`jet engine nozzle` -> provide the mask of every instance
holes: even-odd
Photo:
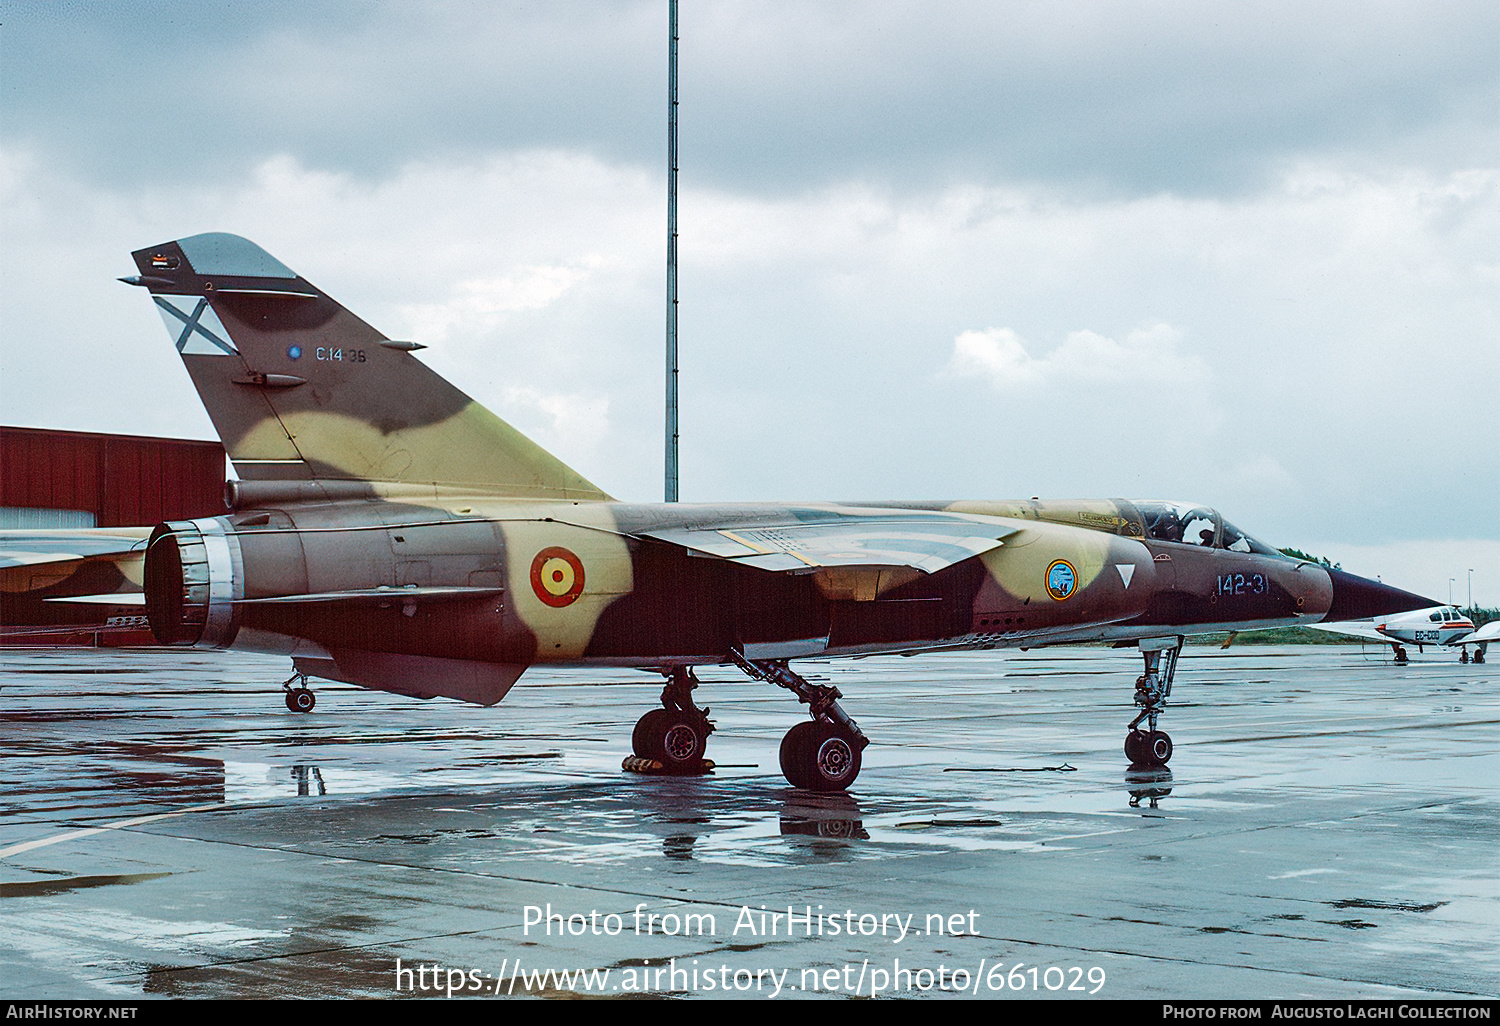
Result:
[[[1431,607],[1440,604],[1434,600],[1334,569],[1325,568],[1333,584],[1333,598],[1330,608],[1323,618],[1323,622],[1338,622],[1364,619]]]
[[[158,643],[165,645],[191,645],[199,647],[224,648],[231,644],[238,629],[235,620],[233,602],[236,596],[238,544],[220,519],[162,523],[151,534],[144,562],[144,589],[148,622]]]

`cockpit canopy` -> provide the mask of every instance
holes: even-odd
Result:
[[[1161,500],[1135,500],[1130,503],[1140,515],[1145,537],[1153,540],[1203,546],[1231,551],[1277,556],[1282,555],[1278,549],[1247,534],[1227,521],[1214,509],[1187,503]]]
[[[958,512],[1022,519],[1034,519],[1133,538],[1202,546],[1230,551],[1288,558],[1276,548],[1247,534],[1226,520],[1215,509],[1191,503],[1161,500],[1089,499],[1042,500],[1034,497],[1028,500],[965,502],[946,504],[942,507]]]

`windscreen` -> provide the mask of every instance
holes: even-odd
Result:
[[[1189,503],[1160,500],[1136,500],[1132,503],[1141,514],[1145,535],[1149,539],[1250,553],[1278,556],[1282,555],[1276,548],[1249,535],[1227,521],[1214,509]]]

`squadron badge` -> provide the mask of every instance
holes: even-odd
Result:
[[[1067,599],[1077,590],[1077,574],[1073,565],[1066,560],[1058,559],[1049,564],[1046,573],[1046,585],[1049,595],[1055,600],[1061,601]]]
[[[533,589],[538,598],[547,605],[558,608],[568,606],[576,600],[584,588],[585,575],[583,565],[578,556],[568,549],[554,546],[546,548],[537,554],[532,563],[530,576]]]

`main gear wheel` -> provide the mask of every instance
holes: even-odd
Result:
[[[838,725],[827,721],[809,721],[796,724],[786,733],[780,747],[780,762],[783,773],[793,786],[816,791],[843,791],[848,789],[857,777],[862,766],[861,747],[858,739]]]

